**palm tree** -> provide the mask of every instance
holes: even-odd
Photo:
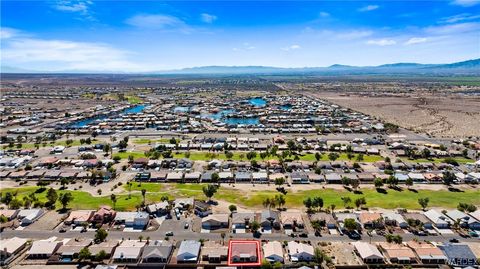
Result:
[[[224,245],[224,239],[226,235],[225,232],[222,232],[221,235],[222,241],[222,245]]]
[[[114,210],[116,205],[117,199],[115,194],[111,194],[110,198],[112,202],[113,206]]]
[[[146,189],[142,189],[141,192],[143,199],[143,203],[145,206],[145,198],[147,190]]]
[[[268,197],[264,199],[262,203],[262,204],[265,208],[269,208],[271,206],[270,197],[269,199]]]
[[[131,192],[132,184],[131,182],[127,182],[128,189],[129,193],[128,197],[130,200],[131,196]]]

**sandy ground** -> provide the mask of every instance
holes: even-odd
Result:
[[[334,259],[334,263],[338,265],[361,265],[362,263],[354,252],[354,246],[350,243],[346,244],[337,242],[330,242],[325,246],[320,246],[321,249],[326,252],[326,254]]]
[[[457,138],[480,135],[480,98],[476,97],[463,97],[459,95],[444,95],[438,96],[430,94],[414,95],[416,94],[393,96],[377,96],[362,94],[348,94],[337,92],[316,92],[315,96],[337,104],[387,121],[408,129],[438,137],[448,137]]]

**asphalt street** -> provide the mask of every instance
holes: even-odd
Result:
[[[46,239],[54,236],[60,238],[88,237],[94,239],[95,231],[89,231],[82,233],[78,231],[68,231],[64,233],[60,233],[55,230],[46,231],[44,230],[25,230],[21,231],[5,230],[0,235],[2,239],[14,237],[33,239]],[[345,235],[331,235],[327,234],[320,237],[311,234],[307,237],[292,237],[282,233],[274,233],[270,234],[263,234],[257,239],[264,240],[274,240],[278,241],[291,240],[307,240],[313,242],[355,242]],[[131,232],[117,231],[109,231],[108,239],[114,240],[129,239],[137,239],[140,235],[144,238],[148,237],[152,240],[158,239],[160,240],[165,238],[165,231],[161,229],[154,231]],[[409,241],[415,238],[435,242],[444,242],[453,239],[457,239],[461,242],[480,242],[480,238],[463,238],[455,234],[450,235],[424,236],[418,236],[411,234],[401,234],[403,241]],[[191,239],[196,240],[202,239],[215,240],[222,240],[221,233],[201,233],[184,230],[186,231],[176,232],[170,238],[176,241]],[[226,233],[225,240],[232,238],[243,239],[255,239],[251,233],[242,234]],[[375,235],[368,236],[365,232],[362,236],[362,241],[380,242],[385,240],[385,236]]]

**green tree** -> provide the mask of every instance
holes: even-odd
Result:
[[[413,187],[413,181],[410,177],[406,179],[405,184],[409,189],[412,185]]]
[[[275,178],[274,184],[278,186],[279,187],[284,184],[285,184],[285,178],[281,177],[279,178]]]
[[[2,215],[0,215],[0,223],[3,223],[1,224],[8,222],[8,218],[6,216]]]
[[[106,237],[107,239],[108,233],[105,229],[101,228],[96,231],[94,239],[96,240],[94,241],[99,243],[105,241]]]
[[[337,153],[333,152],[329,153],[328,156],[329,160],[334,161],[338,159],[339,157],[339,155]]]
[[[320,265],[324,262],[326,254],[325,256],[325,253],[321,250],[322,249],[316,248],[314,250],[314,257],[313,257],[315,262],[319,265]]]
[[[324,202],[322,198],[320,197],[314,197],[312,201],[312,206],[316,208],[322,209],[324,205]]]
[[[255,151],[252,151],[248,152],[246,156],[248,160],[251,160],[256,158],[257,154]]]
[[[357,210],[360,206],[365,205],[366,205],[366,199],[363,197],[355,199],[355,204],[357,208]]]
[[[352,218],[346,218],[344,221],[344,225],[345,229],[346,229],[351,232],[352,231],[356,230],[358,228],[357,225],[356,221]]]
[[[130,182],[127,182],[127,186],[129,194],[128,193],[128,197],[130,200],[131,196],[132,182],[128,181]]]
[[[252,232],[256,233],[260,228],[260,224],[256,221],[254,220],[252,223],[251,221],[250,228],[252,231]]]
[[[232,204],[230,205],[229,206],[229,211],[232,213],[237,211],[237,206]]]
[[[226,151],[225,153],[225,157],[226,155],[227,160],[231,160],[233,158],[234,154],[230,151]]]
[[[303,202],[304,205],[307,209],[307,211],[311,211],[311,209],[313,206],[313,201],[311,197],[308,197],[304,199]]]
[[[354,190],[357,190],[360,185],[360,183],[359,179],[355,178],[353,179],[351,179],[350,182],[351,185]]]
[[[268,261],[269,260],[263,259],[261,263],[261,264],[260,268],[263,269],[273,269],[273,265]]]
[[[218,188],[217,186],[211,184],[204,186],[202,189],[205,196],[210,200],[214,195],[217,192]]]
[[[276,204],[280,207],[283,207],[285,205],[286,201],[285,197],[283,196],[285,195],[275,195],[274,199],[275,199]]]
[[[375,178],[374,183],[375,187],[377,188],[381,188],[383,185],[383,180],[379,178]]]
[[[398,180],[395,176],[391,175],[392,176],[389,176],[387,180],[387,184],[389,184],[390,188],[395,188],[398,184]]]
[[[105,260],[108,256],[106,252],[107,251],[102,250],[95,255],[95,260],[97,261],[101,261]]]
[[[61,193],[59,197],[59,200],[62,205],[62,209],[65,210],[69,203],[74,199],[73,195],[69,192],[64,192],[66,193]]]
[[[8,205],[10,209],[20,209],[18,208],[22,207],[22,202],[16,198],[15,198],[13,199],[12,199]]]
[[[217,172],[213,172],[215,173],[212,173],[211,178],[212,183],[216,183],[219,184],[220,182],[220,178],[218,173]]]
[[[47,198],[49,206],[52,208],[56,207],[55,206],[55,204],[58,198],[58,194],[56,190],[52,188],[50,188],[47,192],[46,198]]]
[[[79,261],[82,261],[90,259],[91,255],[91,254],[88,248],[86,247],[83,248],[79,251],[78,258]]]
[[[13,194],[10,192],[6,192],[4,196],[2,198],[2,202],[8,205],[10,203],[13,198]]]
[[[452,184],[453,184],[453,183],[456,179],[456,177],[454,173],[450,171],[445,171],[443,174],[443,183],[448,186]]]
[[[428,206],[429,202],[429,198],[427,197],[423,198],[419,198],[418,201],[419,204],[422,208],[424,211]]]
[[[352,201],[350,197],[346,196],[342,197],[341,198],[342,202],[343,200],[344,206],[346,209]]]
[[[145,202],[146,194],[147,190],[143,188],[141,191],[141,192],[143,199],[143,203],[145,206]]]
[[[115,210],[117,199],[116,195],[112,193],[110,197],[111,201],[112,201],[113,207]]]
[[[63,189],[67,188],[65,187],[68,183],[69,182],[67,178],[61,178],[60,183],[62,187],[62,189]]]
[[[477,208],[475,205],[466,203],[459,203],[457,207],[458,210],[460,211],[469,213],[474,212],[478,209]]]

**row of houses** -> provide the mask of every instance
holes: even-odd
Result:
[[[412,241],[400,244],[383,242],[375,244],[364,242],[354,242],[355,251],[365,264],[381,264],[385,263],[398,264],[447,264],[453,266],[458,266],[462,267],[469,266],[475,266],[477,263],[477,256],[469,245],[465,244],[454,244],[450,243],[436,244],[428,242]]]
[[[212,230],[227,229],[231,228],[234,233],[245,233],[253,222],[257,222],[260,224],[262,233],[270,233],[274,230],[284,229],[286,233],[301,232],[304,230],[305,225],[303,217],[300,212],[281,212],[270,210],[264,210],[258,213],[252,212],[235,212],[230,215],[228,214],[217,213],[208,215],[202,218],[202,229],[212,231]]]
[[[283,178],[287,181],[293,184],[325,183],[332,184],[342,184],[345,178],[352,180],[357,180],[362,183],[373,183],[376,178],[384,180],[388,179],[390,175],[385,173],[357,172],[340,173],[326,170],[322,170],[320,174],[312,171],[299,170],[285,173],[270,170],[262,171],[249,170],[227,171],[208,170],[203,172],[195,171],[188,172],[175,170],[157,170],[155,171],[146,171],[137,173],[135,177],[136,181],[169,182],[213,182],[212,178],[213,174],[218,175],[218,182],[255,183],[273,183],[278,178]],[[399,183],[404,183],[410,179],[416,183],[442,183],[444,175],[442,172],[434,172],[420,173],[413,172],[409,173],[394,173],[393,176]],[[459,173],[454,174],[458,183],[469,183],[480,182],[480,173],[472,172],[467,174]]]
[[[272,263],[278,262],[283,263],[309,262],[315,260],[315,248],[322,248],[306,242],[296,241],[281,242],[277,241],[264,241],[263,244],[254,240],[231,240],[228,245],[214,241],[207,241],[183,240],[176,244],[163,240],[126,240],[118,241],[112,240],[94,244],[91,239],[77,238],[58,239],[54,237],[43,240],[34,240],[30,245],[27,239],[16,237],[2,240],[0,242],[5,247],[0,250],[0,261],[4,266],[26,249],[26,259],[35,260],[41,259],[57,263],[71,263],[76,261],[82,249],[88,248],[92,261],[101,251],[103,255],[103,262],[110,264],[228,264],[232,265],[239,264],[245,265],[252,264],[259,264],[262,259]],[[366,264],[416,264],[435,265],[446,264],[454,266],[473,266],[477,264],[477,259],[480,255],[479,251],[480,243],[440,243],[424,242],[415,240],[402,243],[395,243],[379,242],[374,244],[360,241],[352,243],[340,243],[346,245],[353,245],[355,254]]]
[[[18,220],[22,226],[27,226],[38,220],[43,214],[44,216],[45,210],[43,209],[37,208],[34,208],[30,209],[0,209],[0,216],[3,216],[8,221]]]
[[[409,221],[417,223],[427,230],[432,230],[434,227],[438,229],[447,229],[454,225],[454,223],[458,223],[459,228],[465,228],[475,230],[480,230],[480,209],[474,212],[468,213],[463,212],[456,209],[441,212],[435,209],[432,209],[424,212],[388,212],[384,213],[365,211],[349,213],[345,213],[339,212],[332,215],[323,212],[310,215],[310,219],[324,222],[327,228],[339,228],[344,229],[343,222],[347,219],[353,219],[357,224],[357,229],[375,229],[382,228],[386,225],[391,226],[396,226],[400,228],[405,229],[409,227]]]
[[[409,229],[409,222],[413,221],[420,224],[424,229],[433,231],[434,227],[438,229],[447,229],[454,225],[454,223],[458,223],[458,228],[464,228],[474,230],[480,230],[480,210],[470,213],[463,212],[456,209],[445,211],[445,214],[434,209],[422,213],[412,212],[406,212],[402,213],[390,212],[383,213],[366,211],[354,212],[337,212],[332,214],[324,212],[315,213],[308,216],[311,222],[317,221],[328,229],[337,229],[345,231],[344,223],[346,219],[353,219],[357,225],[357,230],[368,229],[382,229],[386,226],[398,227],[402,229]],[[305,221],[301,212],[289,211],[284,211],[280,212],[271,210],[264,210],[258,213],[252,212],[245,212],[237,213],[227,214],[217,213],[204,215],[202,219],[202,229],[209,230],[227,229],[231,228],[235,233],[243,233],[254,220],[260,224],[262,232],[268,233],[274,230],[278,230],[282,229],[288,234],[295,232],[299,233],[303,231],[305,226]]]

